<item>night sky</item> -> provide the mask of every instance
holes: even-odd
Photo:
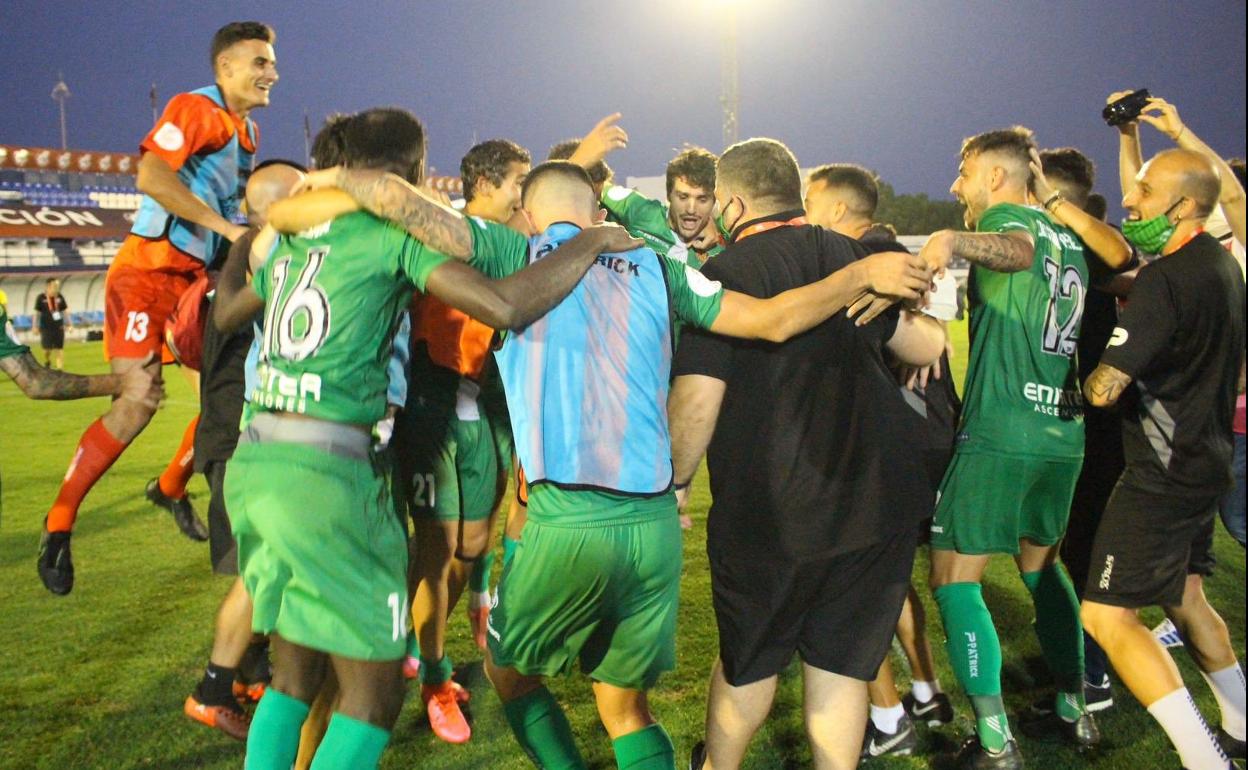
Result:
[[[261,157],[304,157],[303,113],[316,125],[329,113],[392,104],[410,109],[427,124],[431,162],[442,173],[453,173],[472,140],[506,136],[526,146],[540,159],[554,141],[582,134],[604,113],[622,111],[632,144],[609,159],[619,175],[657,175],[685,141],[721,150],[717,6],[709,0],[609,2],[563,0],[331,3],[317,0],[283,3],[36,2],[4,0],[0,10],[0,135],[2,143],[56,146],[59,141],[56,106],[49,95],[60,71],[74,94],[69,103],[70,147],[97,150],[134,150],[151,123],[149,87],[155,81],[160,100],[211,82],[207,48],[213,30],[229,20],[257,18],[276,27],[279,74],[271,107],[254,113],[262,130]],[[1146,87],[1176,103],[1193,130],[1226,156],[1245,154],[1245,5],[1244,0],[1051,2],[834,2],[830,0],[742,0],[740,14],[740,137],[773,136],[787,142],[804,166],[839,160],[872,166],[899,191],[946,196],[963,136],[1019,122],[1035,129],[1041,146],[1076,145],[1097,160],[1100,190],[1116,200],[1116,136],[1098,117],[1106,95],[1120,88]],[[1169,142],[1145,127],[1146,152],[1159,150]]]

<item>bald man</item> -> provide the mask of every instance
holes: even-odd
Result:
[[[244,364],[254,336],[252,324],[232,334],[218,331],[213,324],[205,325],[200,398],[201,413],[194,444],[195,470],[204,473],[211,493],[208,514],[210,553],[213,573],[236,576],[216,616],[214,643],[200,686],[185,701],[184,712],[192,718],[242,741],[248,734],[248,719],[235,697],[236,692],[247,700],[258,701],[269,678],[265,637],[253,638],[251,627],[252,603],[238,576],[237,549],[225,507],[223,489],[225,466],[237,444],[245,391]],[[265,223],[270,204],[287,196],[304,177],[303,168],[291,162],[274,160],[261,164],[247,182],[245,204],[252,230],[237,240],[232,248],[249,249],[255,234]]]
[[[1242,759],[1245,753],[1245,684],[1226,626],[1203,594],[1203,578],[1213,570],[1212,542],[1217,503],[1231,484],[1232,423],[1240,364],[1244,354],[1244,283],[1233,258],[1202,226],[1219,199],[1220,181],[1213,163],[1196,151],[1177,149],[1160,153],[1143,167],[1122,202],[1129,215],[1122,232],[1141,250],[1161,257],[1139,271],[1126,308],[1100,362],[1083,387],[1086,399],[1103,408],[1123,400],[1125,469],[1107,505],[1094,542],[1082,611],[1084,626],[1103,647],[1123,681],[1166,731],[1187,770],[1224,770],[1230,757]],[[1223,714],[1216,740],[1194,704],[1171,657],[1137,617],[1139,608],[1159,605],[1178,628],[1188,651],[1213,691]]]

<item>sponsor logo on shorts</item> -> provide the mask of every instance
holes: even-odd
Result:
[[[1106,590],[1110,587],[1111,579],[1114,563],[1114,556],[1111,554],[1106,556],[1105,566],[1102,572],[1098,585],[1101,590]]]
[[[965,636],[967,641],[967,650],[970,678],[978,678],[979,674],[979,655],[978,650],[977,637],[974,632],[965,632]]]
[[[1034,411],[1046,415],[1067,419],[1079,416],[1082,412],[1082,395],[1078,388],[1068,389],[1031,382],[1027,382],[1023,389],[1024,398],[1032,402]]]
[[[1115,327],[1107,344],[1107,347],[1111,347],[1120,346],[1126,343],[1129,337],[1129,334],[1127,330],[1121,327]]]

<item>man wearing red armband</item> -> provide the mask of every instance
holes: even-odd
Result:
[[[216,31],[210,49],[216,84],[174,97],[142,144],[136,184],[144,196],[133,227],[109,269],[105,286],[105,350],[113,373],[122,373],[139,364],[151,352],[161,357],[149,364],[155,369],[174,360],[163,344],[164,327],[180,295],[202,272],[223,240],[232,241],[246,230],[234,221],[243,189],[254,162],[259,132],[248,116],[252,109],[269,105],[269,92],[277,80],[272,28],[260,22],[233,22]],[[149,422],[155,410],[148,405],[120,399],[83,433],[56,499],[48,513],[38,561],[39,578],[50,591],[64,596],[73,588],[73,571],[69,543],[79,506],[91,488]],[[207,540],[207,531],[186,499],[185,486],[192,473],[192,447],[196,420],[192,420],[168,469],[147,485],[147,499],[171,512],[183,533],[195,540]]]

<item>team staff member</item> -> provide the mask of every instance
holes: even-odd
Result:
[[[45,285],[45,291],[36,297],[35,310],[41,343],[44,353],[44,366],[63,369],[64,332],[67,326],[67,303],[59,291],[60,283],[57,278],[48,278]]]
[[[705,746],[695,747],[691,766],[723,769],[739,766],[752,737],[769,713],[778,675],[796,652],[802,657],[807,727],[817,767],[850,767],[856,765],[866,719],[866,682],[875,677],[906,594],[921,512],[930,507],[922,456],[907,447],[907,438],[922,429],[921,418],[906,405],[883,358],[885,346],[906,363],[925,366],[939,358],[945,335],[937,322],[893,310],[862,326],[843,314],[779,347],[689,331],[678,350],[670,406],[676,486],[686,489],[706,448],[713,500],[706,536],[721,654],[713,669],[707,713]],[[764,299],[807,283],[869,267],[876,259],[906,254],[867,255],[856,241],[805,223],[797,161],[781,142],[754,138],[726,149],[717,164],[716,195],[731,244],[704,268],[705,276],[733,291]],[[855,501],[828,512],[829,501]]]
[[[267,105],[277,77],[272,28],[258,22],[232,22],[215,32],[210,53],[216,84],[174,97],[144,141],[135,184],[144,195],[134,226],[109,268],[105,289],[105,349],[113,371],[121,373],[138,364],[147,354],[162,355],[164,326],[180,295],[201,273],[222,239],[233,241],[246,230],[233,222],[257,147],[258,131],[249,117],[251,110]],[[48,561],[70,571],[68,549],[71,532],[81,502],[93,486],[150,421],[155,409],[138,408],[131,402],[118,401],[83,434],[56,499],[48,513],[45,526]],[[197,416],[185,430],[182,442],[163,475],[148,484],[146,497],[171,512],[183,533],[195,540],[207,540],[208,533],[186,499],[185,486],[193,472],[191,459]],[[63,575],[57,581],[72,588],[72,580]],[[160,360],[147,364],[159,370]],[[173,361],[165,350],[164,363]]]
[[[1129,215],[1122,229],[1140,250],[1162,257],[1139,271],[1126,308],[1098,366],[1083,388],[1093,406],[1111,406],[1127,393],[1124,438],[1126,467],[1107,505],[1094,543],[1082,614],[1087,629],[1101,643],[1125,684],[1163,727],[1188,770],[1223,770],[1230,766],[1226,754],[1242,760],[1245,753],[1245,685],[1224,621],[1207,601],[1201,584],[1213,567],[1212,542],[1217,503],[1230,485],[1231,427],[1245,336],[1244,285],[1233,258],[1201,226],[1219,199],[1217,168],[1199,152],[1179,149],[1162,152],[1147,163],[1123,203]],[[1169,655],[1138,618],[1138,608],[1159,604],[1178,628],[1188,650],[1214,692],[1222,712],[1221,747],[1208,730]]]

